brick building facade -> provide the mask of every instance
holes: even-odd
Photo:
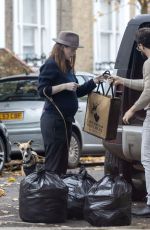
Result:
[[[76,64],[76,68],[77,70],[86,71],[92,71],[93,69],[93,0],[84,0],[80,1],[72,0],[57,0],[57,32],[61,31],[62,30],[70,30],[75,32],[79,34],[80,36],[80,42],[84,47],[85,48],[78,49],[77,54]]]
[[[121,4],[117,9],[115,4],[116,0],[110,1],[107,5],[107,1],[97,0],[38,0],[34,1],[30,0],[0,0],[0,25],[4,27],[0,39],[0,46],[8,48],[13,51],[22,58],[32,55],[39,57],[43,52],[47,57],[48,56],[53,45],[52,38],[56,37],[61,30],[68,30],[76,32],[80,35],[80,43],[85,47],[77,50],[76,70],[93,72],[95,69],[95,62],[113,61],[115,60],[117,49],[126,25],[130,18],[131,18],[137,14],[137,1],[133,0],[131,6],[127,0],[123,0],[117,1]],[[106,24],[108,20],[113,23],[111,30],[105,29]],[[27,15],[24,11],[24,6],[31,10]],[[32,20],[36,14],[37,23],[32,23]],[[40,20],[45,22],[40,24]],[[36,7],[32,4],[36,3]],[[6,14],[3,15],[3,10]],[[32,13],[32,18],[29,14]],[[30,9],[33,7],[34,11]],[[31,22],[28,22],[29,18]],[[28,31],[31,29],[32,27],[32,31]]]
[[[7,48],[11,50],[13,50],[13,1],[11,0],[5,0],[5,15],[8,15],[5,18],[5,43]]]

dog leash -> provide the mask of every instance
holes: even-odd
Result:
[[[44,87],[43,92],[43,93],[48,100],[52,103],[55,108],[56,108],[64,122],[65,128],[66,137],[67,143],[67,147],[69,153],[69,148],[68,135],[66,122],[62,113],[59,109],[56,104],[52,98],[53,97],[50,97],[46,94],[45,89]]]

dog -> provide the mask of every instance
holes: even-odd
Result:
[[[44,157],[40,156],[34,151],[33,152],[31,145],[32,147],[33,140],[31,140],[25,143],[21,143],[17,142],[13,143],[16,144],[20,151],[22,155],[22,162],[23,160],[21,168],[22,175],[24,175],[26,176],[36,171],[40,168],[41,165],[41,168],[44,162]]]

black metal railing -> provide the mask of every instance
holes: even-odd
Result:
[[[32,55],[34,54],[30,55],[28,53],[24,59],[25,62],[31,66],[35,67],[39,67],[40,66],[44,63],[46,59],[46,55],[43,53],[42,52],[41,56],[38,57],[37,55]]]

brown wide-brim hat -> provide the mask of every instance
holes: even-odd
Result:
[[[53,42],[54,41],[57,43],[62,44],[69,47],[78,48],[83,48],[83,46],[79,45],[79,35],[75,33],[68,31],[61,31],[58,36],[58,38],[53,38]]]

